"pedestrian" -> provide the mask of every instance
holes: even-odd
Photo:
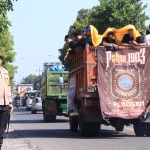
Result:
[[[6,129],[9,115],[10,114],[12,113],[13,109],[11,94],[11,90],[10,85],[9,75],[7,70],[1,66],[3,61],[3,57],[1,53],[0,55],[0,150],[1,150],[1,149],[3,142],[3,134]]]
[[[146,35],[150,34],[150,25],[149,25],[146,31]]]

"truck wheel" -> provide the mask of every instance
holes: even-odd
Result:
[[[30,111],[31,109],[26,107],[26,111]]]
[[[116,131],[123,131],[124,127],[125,126],[121,126],[119,127],[115,127]]]
[[[146,123],[141,122],[140,118],[139,120],[138,118],[134,123],[133,125],[134,131],[136,135],[136,136],[140,136],[141,137],[145,135],[146,129]]]
[[[150,137],[150,123],[146,123],[146,136],[149,137]]]
[[[98,136],[99,134],[101,125],[100,122],[93,122],[95,123],[91,123],[91,135],[94,136]]]
[[[78,116],[73,116],[69,117],[69,119],[70,131],[75,132],[78,130]]]
[[[56,114],[52,114],[50,115],[51,121],[52,122],[56,122]]]
[[[79,112],[78,120],[79,124],[79,132],[81,136],[86,136],[90,135],[90,125],[92,124],[88,123],[84,123],[84,118],[82,109],[80,109]]]
[[[51,122],[50,121],[50,115],[49,114],[45,114],[45,111],[43,109],[43,118],[45,123]]]

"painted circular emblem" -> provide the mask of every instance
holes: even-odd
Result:
[[[124,91],[130,91],[134,86],[134,78],[129,74],[124,74],[120,75],[117,79],[117,84],[119,88],[120,89]]]

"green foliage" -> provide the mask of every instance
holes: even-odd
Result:
[[[15,60],[15,56],[16,54],[13,50],[13,44],[14,46],[13,38],[10,33],[9,30],[9,26],[11,25],[10,21],[8,21],[7,15],[7,11],[12,10],[12,1],[10,0],[0,0],[0,40],[1,38],[0,43],[0,52],[3,56],[4,57],[3,64],[4,68],[6,68],[9,72],[11,81],[13,80],[15,72],[16,72],[17,68],[17,67],[12,65],[11,63]]]
[[[60,54],[60,56],[58,57],[62,64],[67,68],[68,68],[68,62],[66,61],[64,61],[64,56],[65,56],[67,51],[69,47],[67,44],[64,44],[63,48],[62,48],[58,50]]]
[[[98,29],[100,34],[101,34],[109,27],[111,27],[120,28],[129,24],[133,24],[139,31],[145,32],[146,27],[145,25],[145,21],[149,19],[150,19],[146,14],[144,11],[147,7],[147,3],[146,5],[143,5],[143,2],[140,0],[98,0],[100,1],[100,5],[99,6],[95,6],[91,9],[89,19],[89,23],[93,25]]]
[[[12,63],[14,61],[16,53],[13,50],[13,37],[11,36],[9,31],[5,29],[3,32],[0,32],[0,52],[3,56],[4,57],[3,64],[4,68],[6,68],[9,72],[11,81],[14,77],[14,75],[16,71],[17,67],[12,65],[13,64],[9,64]]]
[[[89,10],[87,9],[82,9],[78,11],[78,14],[76,19],[72,26],[70,26],[68,33],[68,34],[72,34],[72,36],[74,32],[78,30],[83,30],[88,24]]]
[[[73,35],[74,32],[78,30],[83,30],[88,24],[89,10],[87,9],[82,9],[78,11],[78,14],[76,20],[73,24],[74,25],[70,26],[68,33],[69,34]],[[64,61],[64,56],[65,56],[67,51],[69,47],[67,44],[64,44],[63,48],[62,48],[58,50],[60,53],[59,59],[63,65],[67,68],[68,66],[68,62],[66,61]]]
[[[36,84],[37,83],[41,83],[41,81],[42,75],[39,76],[31,74],[30,75],[22,79],[21,84],[33,84],[34,85],[34,89],[37,89],[35,88]]]

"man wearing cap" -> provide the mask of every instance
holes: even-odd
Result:
[[[10,85],[9,75],[7,70],[1,66],[3,61],[3,57],[0,53],[0,150],[1,150],[1,149],[3,142],[3,134],[6,129],[7,124],[8,120],[9,113],[12,113],[13,109],[11,94],[11,90]]]
[[[150,24],[146,31],[146,35],[150,34]]]

